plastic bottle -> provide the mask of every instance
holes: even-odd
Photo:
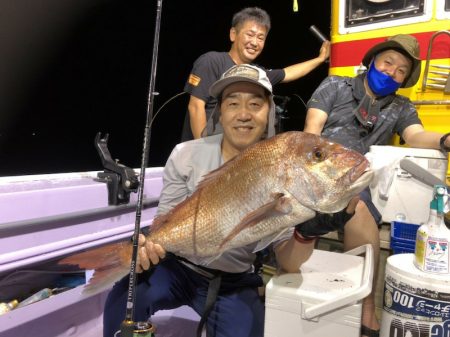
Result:
[[[25,299],[19,303],[18,307],[22,307],[36,302],[49,297],[52,295],[52,289],[48,288],[45,288]]]
[[[427,223],[420,226],[417,232],[416,239],[414,264],[419,270],[426,272],[442,274],[449,274],[449,253],[450,231],[446,226],[444,220],[444,216],[448,209],[448,193],[446,187],[442,185],[434,185],[433,198],[430,204],[430,213]]]
[[[0,315],[4,314],[12,310],[17,307],[18,303],[19,303],[18,300],[13,300],[9,302],[1,302],[0,305]]]

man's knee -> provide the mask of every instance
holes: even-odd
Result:
[[[357,206],[355,210],[355,214],[345,226],[344,229],[344,241],[351,241],[360,244],[370,243],[373,244],[378,244],[379,240],[379,233],[378,226],[375,220],[365,202],[359,201]]]

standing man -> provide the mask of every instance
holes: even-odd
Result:
[[[151,270],[143,273],[137,278],[135,317],[136,321],[145,321],[158,310],[171,309],[184,305],[188,305],[201,315],[209,310],[205,303],[214,280],[221,274],[221,280],[216,301],[209,307],[211,311],[207,317],[207,335],[211,337],[262,337],[264,326],[264,304],[259,297],[257,288],[263,284],[260,276],[253,271],[256,243],[227,251],[212,262],[204,258],[191,260],[168,257],[162,260],[166,254],[164,247],[148,241],[141,234],[140,241],[138,270],[148,270],[151,264],[158,266]],[[207,133],[215,135],[182,143],[176,146],[170,156],[164,170],[163,185],[157,214],[165,214],[195,191],[198,183],[206,173],[216,169],[259,140],[274,133],[273,117],[275,112],[271,84],[264,71],[256,66],[243,64],[231,68],[211,88],[211,95],[219,100],[218,107],[223,133],[216,134],[213,123]],[[274,250],[280,268],[289,272],[298,272],[300,265],[310,257],[314,246],[314,240],[305,240],[291,228],[273,243]],[[109,295],[105,305],[104,318],[104,337],[113,337],[124,318],[124,309],[127,299],[128,279],[124,278],[115,285]],[[356,204],[355,199],[342,213],[348,212],[352,213]]]
[[[418,42],[412,35],[395,35],[371,48],[364,57],[362,63],[368,68],[367,72],[352,78],[348,77],[330,76],[325,79],[316,90],[309,101],[304,131],[320,135],[364,154],[368,152],[371,145],[386,145],[397,132],[410,147],[437,149],[450,152],[450,132],[444,135],[434,132],[425,131],[414,106],[408,98],[395,94],[399,87],[406,88],[415,85],[420,76],[421,63]],[[375,255],[375,266],[377,270],[379,258],[379,237],[378,226],[381,221],[381,215],[371,201],[370,191],[366,190],[361,195],[354,215],[348,220],[319,228],[316,223],[312,228],[304,224],[298,229],[303,236],[310,237],[321,235],[331,230],[344,230],[344,249],[348,250],[366,243],[373,244]],[[379,337],[379,324],[375,314],[374,291],[363,301],[363,310],[361,336]]]
[[[267,36],[271,27],[270,18],[266,11],[257,7],[249,7],[240,11],[233,16],[230,33],[231,48],[229,52],[208,52],[202,55],[195,61],[193,68],[185,86],[184,91],[190,94],[190,99],[188,105],[188,111],[183,128],[182,141],[200,137],[212,110],[216,104],[217,100],[209,94],[209,88],[229,68],[236,65],[253,63],[263,50]],[[326,60],[330,54],[330,41],[324,41],[318,57],[307,61],[289,66],[283,69],[268,70],[267,75],[272,85],[282,82],[290,82],[306,75]]]

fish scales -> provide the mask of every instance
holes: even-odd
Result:
[[[255,151],[248,151],[242,156],[233,161],[215,177],[214,182],[200,186],[189,202],[182,206],[187,210],[174,210],[175,216],[168,218],[165,226],[161,229],[164,233],[158,230],[150,234],[151,240],[164,246],[167,250],[190,256],[210,256],[218,253],[217,249],[231,229],[247,214],[268,202],[273,192],[280,191],[280,180],[281,176],[277,173],[270,176],[269,172],[278,172],[279,160],[279,153],[283,152],[285,144],[278,142],[276,147],[272,146],[270,141],[263,145],[252,149]],[[186,227],[186,236],[192,238],[191,242],[180,240],[179,227]],[[184,216],[177,216],[180,211]],[[233,246],[242,245],[237,242]]]
[[[174,209],[173,216],[167,217],[165,226],[149,235],[151,240],[162,245],[171,251],[187,256],[210,256],[219,254],[223,250],[248,244],[282,229],[306,220],[314,216],[314,212],[306,208],[286,190],[287,186],[297,183],[300,178],[294,176],[300,172],[295,165],[288,164],[297,162],[304,166],[309,157],[304,155],[306,148],[311,147],[307,152],[311,152],[317,144],[311,145],[305,142],[305,138],[311,138],[316,141],[318,137],[311,135],[307,137],[303,134],[295,133],[285,133],[284,135],[262,142],[246,151],[240,156],[218,171],[213,174],[214,179],[207,179],[200,186],[189,201],[182,206],[187,209],[181,211],[182,217],[178,216],[180,209]],[[246,215],[273,201],[276,193],[283,194],[289,198],[294,213],[282,216],[271,217],[258,225],[245,228],[229,242],[224,242],[226,237]],[[179,226],[189,228],[185,233],[190,240],[179,240]],[[306,188],[326,188],[334,190],[331,184],[305,187]],[[327,174],[337,174],[335,169],[333,173],[328,169]],[[178,237],[174,238],[173,231]],[[323,176],[321,171],[319,176]]]

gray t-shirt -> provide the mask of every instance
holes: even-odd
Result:
[[[358,122],[353,111],[359,103],[354,94],[355,78],[335,76],[328,76],[320,85],[313,94],[308,103],[308,108],[316,108],[322,110],[329,115],[322,131],[322,136],[364,154],[369,151],[371,145],[387,145],[395,133],[401,135],[408,126],[415,124],[422,124],[415,108],[411,101],[407,98],[400,95],[396,95],[391,102],[381,108],[378,117],[378,119],[371,132],[367,133]]]
[[[157,214],[165,214],[179,203],[184,200],[194,192],[198,183],[202,180],[202,177],[211,171],[216,169],[223,164],[223,160],[221,150],[222,134],[212,136],[193,140],[178,144],[172,152],[168,160],[164,169],[163,180],[163,187],[160,198]],[[199,258],[194,260],[190,258],[193,263],[210,268],[232,273],[236,273],[248,271],[252,271],[255,255],[253,251],[258,243],[255,243],[244,247],[232,249],[223,253],[220,257],[208,264],[208,259]],[[285,232],[281,238],[277,239],[275,245],[290,238],[293,233],[293,228]]]

